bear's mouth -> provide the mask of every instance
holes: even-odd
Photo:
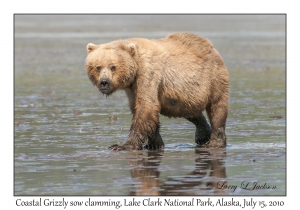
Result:
[[[101,87],[100,92],[106,95],[110,95],[111,91],[109,88],[102,88]]]

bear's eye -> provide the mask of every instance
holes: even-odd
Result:
[[[115,71],[116,69],[116,67],[115,66],[111,66],[111,71]]]
[[[96,68],[98,72],[100,72],[102,68],[101,66],[97,66]]]

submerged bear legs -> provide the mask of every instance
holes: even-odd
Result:
[[[158,149],[162,149],[164,148],[164,144],[160,134],[159,131],[159,126],[157,126],[155,133],[155,137],[148,137],[148,142],[144,147],[146,149],[153,150]],[[140,143],[138,144],[130,138],[123,146],[120,146],[116,144],[109,147],[109,149],[114,150],[140,150],[143,148],[143,143]]]
[[[227,95],[223,95],[217,102],[210,104],[206,108],[206,112],[208,116],[210,123],[210,127],[203,113],[199,117],[191,118],[186,118],[196,126],[195,139],[196,144],[202,147],[212,147],[221,148],[226,147],[226,142],[225,127],[228,110],[228,102]]]
[[[195,139],[195,143],[199,145],[202,145],[208,143],[210,138],[211,133],[211,129],[203,113],[201,113],[200,117],[190,118],[186,118],[196,126]]]
[[[145,106],[140,106],[140,108],[135,110],[129,135],[127,140],[125,144],[121,146],[116,145],[112,145],[109,149],[114,150],[141,150],[145,144],[147,144],[146,149],[159,149],[165,147],[161,137],[159,133],[159,110],[155,111],[156,110],[148,108]]]

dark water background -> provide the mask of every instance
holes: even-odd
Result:
[[[15,15],[14,63],[14,195],[286,195],[286,102],[285,15],[30,15]],[[177,31],[185,31],[195,33],[209,38],[223,58],[229,71],[231,83],[230,92],[230,107],[226,130],[228,145],[225,149],[194,149],[194,125],[183,119],[171,119],[161,116],[161,134],[167,148],[162,152],[144,151],[133,152],[129,151],[115,152],[107,150],[108,146],[115,143],[124,144],[128,135],[132,116],[128,107],[128,101],[124,93],[120,91],[107,98],[100,94],[87,78],[84,65],[87,43],[103,43],[117,39],[133,37],[160,38]],[[260,186],[264,189],[252,189],[256,181]],[[108,120],[111,115],[117,116],[117,121]]]

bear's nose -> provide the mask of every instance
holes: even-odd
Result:
[[[100,86],[103,88],[105,88],[109,87],[110,82],[109,81],[108,79],[101,79],[100,82]]]

